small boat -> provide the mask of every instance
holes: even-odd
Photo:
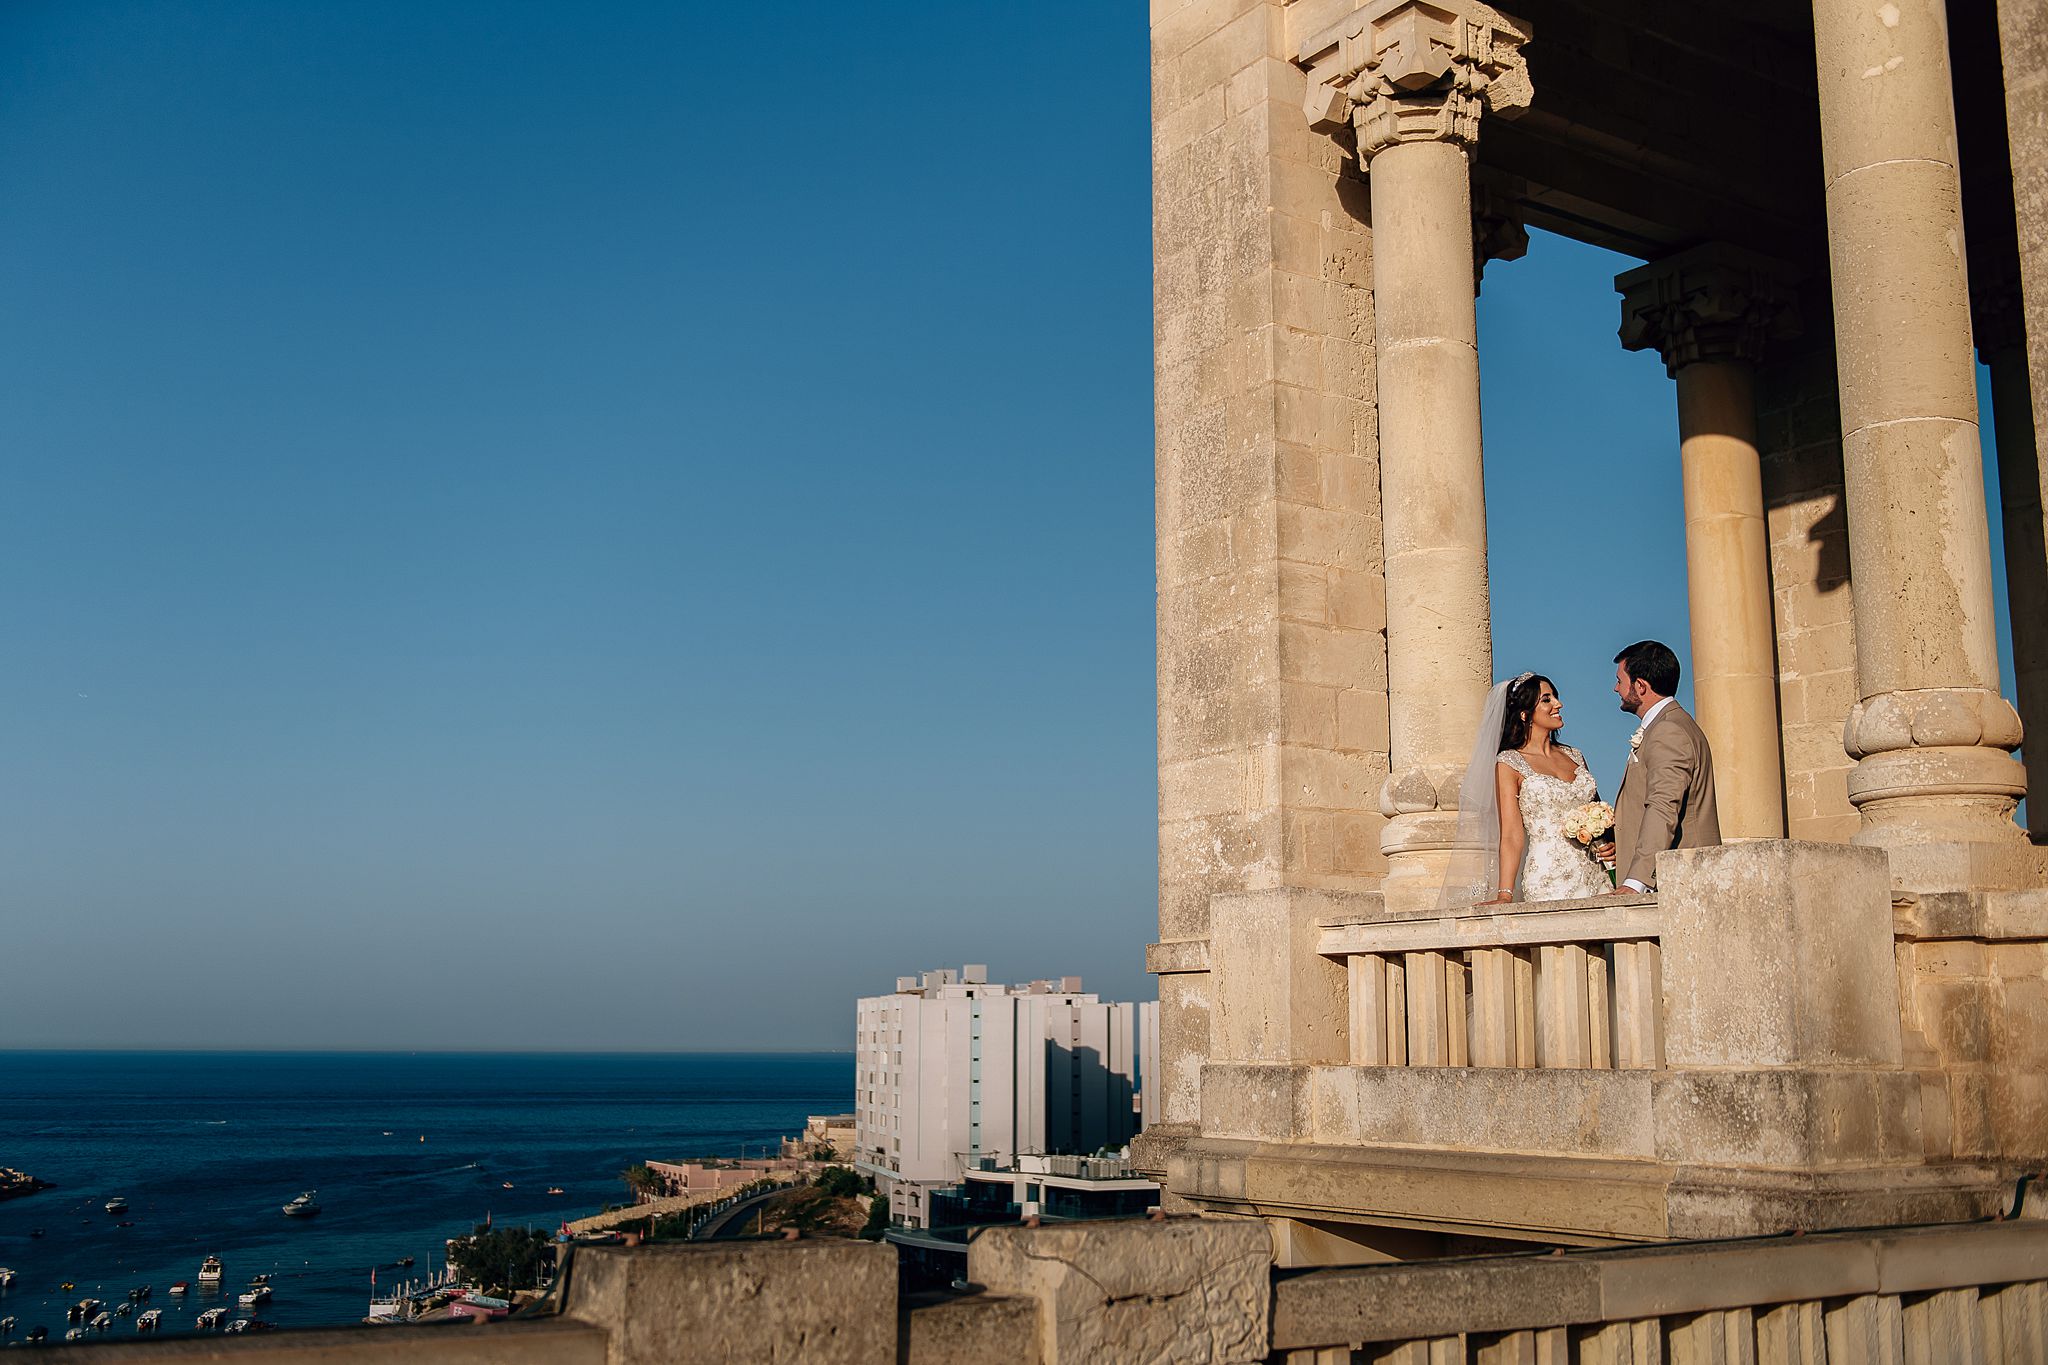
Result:
[[[217,1306],[202,1311],[198,1316],[195,1322],[195,1327],[199,1330],[213,1330],[218,1328],[226,1317],[227,1308]]]
[[[183,1281],[178,1281],[173,1283],[169,1287],[168,1292],[173,1295],[183,1295],[189,1292],[190,1286],[189,1282]]]
[[[129,1220],[123,1219],[117,1225],[118,1227],[125,1228],[133,1227],[135,1225],[134,1220]]]
[[[558,1186],[550,1186],[545,1193],[550,1196],[561,1196],[565,1194],[564,1188]]]
[[[87,1335],[85,1327],[74,1326],[67,1329],[64,1335],[64,1340],[69,1341],[81,1340]]]
[[[163,1310],[153,1308],[144,1312],[137,1320],[136,1326],[138,1332],[152,1332],[159,1329]]]
[[[105,1332],[113,1326],[113,1316],[103,1310],[92,1319],[90,1326],[94,1331]]]
[[[152,1287],[148,1284],[129,1290],[127,1296],[130,1301],[138,1302],[148,1300],[152,1295]]]
[[[394,1264],[397,1268],[406,1268],[414,1265],[414,1257],[408,1255],[398,1259]]]
[[[0,1317],[0,1337],[10,1336],[18,1320],[13,1316]]]
[[[119,1214],[127,1211],[129,1207],[128,1201],[124,1197],[116,1196],[105,1202],[103,1207],[108,1214]]]
[[[258,1285],[238,1295],[238,1303],[245,1307],[257,1307],[269,1301],[272,1296],[272,1291],[268,1285]]]
[[[228,1324],[224,1331],[231,1334],[247,1333],[251,1327],[251,1319],[238,1318]]]
[[[115,1316],[131,1316],[135,1310],[135,1305],[133,1301],[124,1301],[115,1308]]]
[[[295,1197],[281,1208],[286,1217],[315,1217],[320,1211],[320,1206],[315,1200],[316,1191],[306,1191]]]
[[[0,1288],[5,1288],[11,1285],[15,1277],[15,1273],[12,1269],[5,1267],[0,1267]]]
[[[267,1273],[259,1273],[251,1277],[248,1283],[251,1287],[256,1286],[266,1285],[270,1283],[270,1275]]]
[[[47,1339],[48,1333],[47,1328],[39,1324],[31,1328],[25,1336],[24,1340],[32,1344],[39,1343]]]
[[[45,1230],[39,1227],[31,1230],[29,1234],[31,1239],[42,1239],[45,1235]]]
[[[198,1273],[198,1280],[201,1285],[221,1283],[223,1275],[222,1263],[217,1256],[208,1255],[204,1260]]]
[[[506,1181],[502,1182],[501,1188],[509,1190],[515,1188],[513,1182]]]
[[[76,1287],[74,1282],[67,1281],[60,1283],[60,1289],[64,1291],[68,1291]]]

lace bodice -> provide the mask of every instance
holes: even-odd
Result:
[[[1572,760],[1576,771],[1570,782],[1535,770],[1519,752],[1502,751],[1496,760],[1522,776],[1518,799],[1526,838],[1526,846],[1518,885],[1522,901],[1583,898],[1604,893],[1612,888],[1604,869],[1584,846],[1562,834],[1562,818],[1573,809],[1599,799],[1597,784],[1577,749],[1560,745],[1559,749]]]

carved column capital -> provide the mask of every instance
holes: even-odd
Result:
[[[1796,277],[1781,263],[1719,243],[1695,248],[1618,275],[1614,285],[1622,295],[1621,343],[1627,350],[1657,349],[1673,378],[1685,365],[1704,360],[1759,360],[1768,343],[1797,335]]]
[[[1531,26],[1472,0],[1378,0],[1303,44],[1297,60],[1310,76],[1305,110],[1313,127],[1334,128],[1350,122],[1356,131],[1359,158],[1368,162],[1377,151],[1400,142],[1445,140],[1467,147],[1476,142],[1484,113],[1515,117],[1532,102],[1533,89],[1520,48],[1531,39]]]

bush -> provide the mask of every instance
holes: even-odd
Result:
[[[874,1193],[873,1181],[846,1167],[832,1167],[822,1173],[816,1181],[815,1186],[821,1193],[833,1198],[852,1198]]]
[[[888,1201],[884,1196],[876,1195],[871,1200],[868,1219],[860,1234],[862,1238],[879,1239],[890,1222]]]

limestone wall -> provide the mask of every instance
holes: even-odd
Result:
[[[1831,333],[1826,329],[1827,304],[1824,290],[1801,307],[1809,329],[1801,340],[1776,346],[1757,376],[1759,445],[1769,538],[1786,796],[1787,832],[1790,838],[1826,842],[1844,842],[1857,832],[1858,819],[1847,797],[1847,776],[1854,766],[1843,746],[1843,725],[1858,696],[1838,399]]]
[[[1356,886],[1383,871],[1377,792],[1388,771],[1384,598],[1376,453],[1370,254],[1363,184],[1335,141],[1311,132],[1300,107],[1306,82],[1288,58],[1287,6],[1256,0],[1154,0],[1152,18],[1161,940],[1206,939],[1211,895],[1225,891]],[[1164,1121],[1194,1122],[1210,1021],[1206,971],[1177,969],[1160,976]]]

